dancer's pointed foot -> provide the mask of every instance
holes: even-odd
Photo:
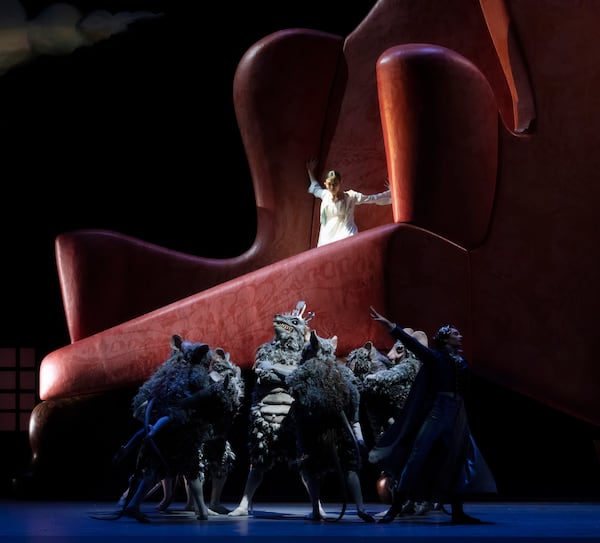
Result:
[[[242,516],[249,516],[248,509],[247,507],[242,506],[238,506],[237,508],[232,511],[228,513],[228,516],[235,516],[233,517]]]
[[[211,510],[214,514],[219,515],[227,515],[230,511],[229,509],[221,504],[209,504],[208,509],[209,507],[209,515]]]

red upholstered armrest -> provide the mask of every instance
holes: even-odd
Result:
[[[398,224],[379,227],[331,245],[307,251],[196,294],[52,352],[41,362],[39,394],[44,400],[105,391],[142,384],[168,355],[170,337],[175,333],[195,341],[203,341],[214,347],[220,346],[231,354],[231,359],[244,368],[253,365],[256,347],[273,337],[272,318],[275,313],[289,310],[301,299],[307,301],[308,309],[316,314],[310,325],[322,336],[339,336],[338,351],[341,356],[370,339],[381,345],[392,344],[387,334],[369,318],[368,308],[371,303],[415,328],[430,330],[449,312],[468,336],[467,258],[464,250],[448,241],[412,226]],[[415,251],[422,255],[419,262],[405,257]],[[435,301],[443,297],[445,301],[443,309]],[[444,274],[438,278],[436,270],[443,266]]]
[[[124,234],[106,230],[80,230],[61,234],[55,239],[55,252],[64,308],[71,340],[73,342],[219,283],[242,273],[251,267],[251,253],[246,253],[232,259],[213,259],[203,258],[167,249]]]

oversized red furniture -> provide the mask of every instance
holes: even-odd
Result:
[[[384,347],[390,340],[369,318],[368,307],[372,304],[404,325],[429,332],[450,321],[462,330],[472,368],[482,377],[590,424],[600,426],[600,365],[596,359],[596,318],[600,295],[597,271],[600,255],[596,233],[600,200],[597,98],[600,94],[600,49],[595,46],[600,22],[600,1],[570,3],[559,0],[456,0],[452,2],[379,0],[363,22],[346,38],[304,29],[288,29],[263,38],[242,57],[234,82],[234,104],[256,195],[257,237],[251,249],[235,258],[219,260],[178,253],[110,231],[65,232],[56,239],[56,254],[71,344],[46,355],[40,367],[40,403],[33,412],[31,431],[34,467],[46,469],[59,455],[52,452],[55,434],[78,425],[81,411],[128,417],[126,397],[164,360],[172,333],[225,348],[244,369],[251,367],[256,346],[272,337],[271,318],[303,298],[316,316],[312,323],[320,335],[338,335],[341,356],[369,339]],[[363,206],[356,211],[360,235],[317,249],[318,205],[306,191],[305,159],[317,155],[323,169],[338,168],[357,191],[380,192],[386,177],[391,181],[393,207]]]

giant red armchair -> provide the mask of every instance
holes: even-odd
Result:
[[[30,436],[38,473],[64,459],[65,431],[87,423],[128,419],[130,391],[148,377],[166,356],[172,333],[224,347],[245,370],[253,363],[255,347],[272,337],[271,319],[275,313],[291,309],[300,298],[317,314],[312,323],[320,335],[338,335],[341,356],[368,339],[385,346],[390,340],[367,316],[371,303],[400,323],[430,332],[449,320],[464,332],[468,356],[475,371],[489,380],[591,424],[600,425],[600,369],[595,360],[595,310],[600,294],[594,275],[599,256],[594,226],[600,194],[596,137],[600,120],[594,113],[600,82],[591,67],[600,65],[600,51],[592,46],[600,20],[600,2],[465,0],[449,3],[381,0],[347,39],[302,29],[284,30],[261,40],[242,58],[234,82],[234,102],[254,184],[258,221],[257,240],[248,253],[221,262],[180,254],[111,232],[91,231],[66,233],[56,240],[59,272],[72,343],[45,356],[40,369],[40,403],[33,412]],[[313,248],[318,220],[315,204],[307,194],[303,163],[309,155],[343,171],[356,189],[373,193],[389,175],[394,210],[370,207],[357,217],[362,233],[321,248]],[[109,265],[117,285],[107,285],[94,274]],[[72,448],[77,454],[91,455],[91,444]]]

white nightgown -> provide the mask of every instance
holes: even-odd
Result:
[[[371,195],[366,195],[353,190],[344,191],[344,197],[336,202],[333,201],[331,193],[326,189],[322,188],[317,181],[311,181],[308,192],[321,199],[320,212],[320,229],[317,246],[320,246],[352,236],[358,232],[354,216],[355,205],[367,204],[386,205],[391,205],[391,194],[390,190]]]

